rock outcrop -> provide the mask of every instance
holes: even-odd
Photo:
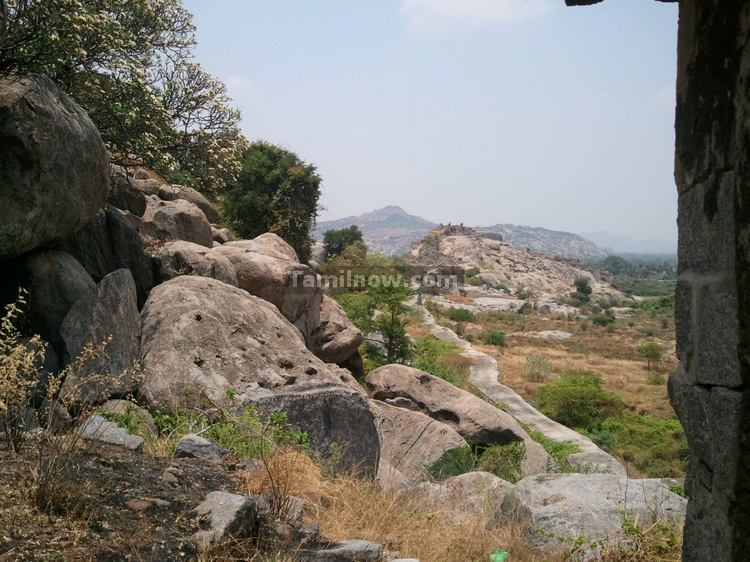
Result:
[[[395,469],[411,480],[420,480],[429,475],[429,469],[451,451],[469,447],[466,442],[456,431],[446,424],[439,422],[420,412],[406,410],[372,399],[370,404],[380,439],[380,455],[381,463],[388,462],[388,469]]]
[[[230,389],[235,393],[237,404],[255,404],[262,414],[278,410],[285,411],[291,424],[308,432],[311,445],[324,453],[336,444],[347,466],[360,466],[365,472],[374,473],[377,465],[379,442],[373,420],[365,399],[345,382],[337,368],[326,365],[306,349],[301,334],[290,325],[274,306],[239,289],[213,279],[184,275],[154,287],[142,312],[143,328],[141,355],[145,378],[140,388],[141,395],[151,407],[162,406],[175,407],[200,400],[203,392],[213,401],[223,404]]]
[[[214,252],[203,246],[190,242],[180,240],[165,243],[158,251],[156,258],[159,277],[162,282],[183,275],[192,275],[213,278],[234,286],[238,286],[237,276],[231,262],[223,256]]]
[[[106,276],[96,287],[73,305],[62,323],[60,332],[65,345],[66,362],[76,359],[89,344],[95,348],[106,342],[104,349],[67,375],[60,391],[66,402],[77,403],[84,401],[100,402],[114,396],[120,396],[134,392],[138,381],[135,372],[137,366],[141,328],[135,284],[129,270],[121,269]]]
[[[0,185],[3,191],[0,209],[0,258],[13,257],[68,235],[91,219],[105,202],[109,183],[109,157],[99,133],[88,115],[48,78],[37,76],[0,78]]]
[[[311,350],[326,363],[334,363],[342,365],[356,353],[363,340],[363,336],[361,332],[349,319],[344,311],[337,302],[327,296],[323,296],[320,311],[319,326],[311,333]]]
[[[196,206],[202,211],[207,219],[211,223],[215,223],[219,221],[221,217],[215,206],[202,194],[193,188],[177,185],[165,185],[160,186],[157,193],[160,199],[167,201],[172,201],[180,199],[188,201]]]
[[[432,418],[453,427],[460,435],[472,444],[481,445],[507,444],[516,441],[522,441],[526,449],[523,470],[526,475],[546,472],[550,458],[541,446],[532,440],[518,422],[508,414],[479,398],[437,377],[414,368],[401,365],[387,365],[371,371],[366,380],[373,398],[425,413]]]
[[[209,248],[213,247],[213,241],[210,224],[202,210],[190,201],[179,199],[171,201],[164,201],[154,196],[148,196],[147,201],[147,207],[142,219],[134,221],[141,233],[157,240],[166,241],[183,240],[195,243]]]
[[[267,233],[250,240],[229,242],[213,249],[212,253],[226,257],[233,264],[240,288],[277,306],[286,319],[296,326],[309,342],[313,331],[320,325],[320,311],[323,295],[319,277],[309,266],[300,263],[293,249],[277,235]]]

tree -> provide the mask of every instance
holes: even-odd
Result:
[[[195,31],[190,14],[178,0],[3,0],[0,4],[0,74],[37,73],[47,75],[88,111],[117,163],[149,165],[168,178],[178,176],[186,182],[206,190],[223,188],[239,171],[238,156],[246,144],[238,129],[239,112],[230,108],[225,86],[191,59],[195,43]]]
[[[293,247],[302,261],[306,261],[310,255],[312,240],[310,233],[317,214],[321,180],[314,165],[307,164],[291,151],[262,141],[251,143],[242,158],[242,168],[238,178],[228,189],[223,204],[225,220],[242,237],[251,238],[266,232],[276,233]]]
[[[650,341],[637,347],[636,352],[647,360],[647,367],[650,372],[651,369],[651,363],[653,362],[657,363],[662,359],[664,351],[661,345],[655,341]]]
[[[363,242],[363,234],[355,224],[348,227],[341,229],[332,229],[325,232],[323,241],[326,249],[327,256],[330,258],[341,255],[348,246],[356,242]]]
[[[585,277],[581,276],[574,279],[574,284],[576,291],[573,296],[576,299],[582,303],[586,303],[589,302],[592,291],[589,279]]]

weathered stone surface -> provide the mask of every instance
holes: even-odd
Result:
[[[145,437],[156,436],[158,432],[157,427],[150,413],[136,404],[127,400],[116,399],[114,400],[109,400],[100,406],[97,411],[101,412],[110,413],[125,417],[135,426],[135,434]]]
[[[349,319],[344,311],[337,302],[327,296],[323,296],[320,311],[320,325],[311,333],[311,350],[326,363],[333,363],[340,364],[344,363],[357,352],[359,346],[363,340],[363,336],[361,332]]]
[[[34,253],[25,258],[22,265],[22,284],[29,289],[29,317],[32,331],[39,334],[60,349],[62,342],[59,332],[63,320],[75,302],[95,288],[95,282],[82,266],[69,253],[47,250]]]
[[[154,284],[154,260],[146,251],[141,237],[128,220],[129,213],[125,213],[111,206],[107,206],[97,217],[82,229],[70,236],[61,244],[61,248],[73,255],[96,281],[100,281],[107,275],[118,269],[129,269],[137,287],[139,303],[143,303],[149,291]]]
[[[215,243],[223,244],[234,240],[232,233],[226,228],[217,228],[212,225],[212,236]]]
[[[238,279],[239,287],[250,293],[276,305],[283,315],[298,328],[309,343],[312,332],[320,325],[320,309],[323,295],[318,275],[308,266],[299,263],[293,249],[280,238],[273,234],[266,233],[251,240],[229,242],[211,251],[228,258],[234,267]]]
[[[159,186],[158,195],[162,200],[172,201],[180,199],[188,201],[198,207],[204,214],[210,223],[215,223],[219,221],[221,217],[215,206],[202,194],[193,188],[177,185],[165,185]]]
[[[686,500],[668,490],[668,482],[656,479],[630,480],[622,476],[602,474],[547,474],[530,476],[517,483],[513,489],[506,494],[501,507],[502,513],[510,516],[530,519],[530,530],[532,545],[543,548],[558,548],[561,540],[574,540],[581,536],[591,541],[616,540],[623,538],[621,509],[643,521],[651,521],[654,514],[661,520],[681,520],[685,517]]]
[[[435,510],[447,514],[450,519],[458,522],[480,518],[491,523],[499,522],[503,501],[506,494],[513,489],[514,485],[490,473],[481,471],[476,471],[463,474],[450,478],[438,483],[427,482],[420,484],[415,492],[423,503]]]
[[[226,538],[241,539],[251,537],[258,524],[255,506],[249,497],[220,491],[209,492],[201,504],[196,507],[195,511],[199,518],[199,525],[203,528],[192,537],[194,541],[200,549],[204,550]]]
[[[175,449],[174,456],[177,458],[195,458],[207,460],[222,460],[229,455],[229,451],[200,436],[191,434],[181,438]]]
[[[520,425],[508,414],[468,392],[464,391],[445,381],[423,371],[402,365],[386,365],[371,372],[366,380],[374,398],[386,402],[396,399],[402,407],[405,400],[413,405],[411,409],[417,409],[431,417],[452,427],[469,442],[482,445],[505,444],[516,441],[523,441],[526,450],[526,454],[523,465],[524,474],[534,474],[546,471],[550,458],[539,444],[534,442]]]
[[[442,459],[444,455],[456,449],[468,448],[466,441],[449,426],[435,420],[424,414],[399,408],[376,400],[370,400],[370,407],[373,413],[380,440],[380,453],[381,465],[385,460],[390,468],[394,468],[411,479],[417,480],[427,476],[430,467]]]
[[[120,446],[133,451],[141,451],[144,444],[144,438],[130,434],[127,430],[110,421],[98,415],[93,415],[86,419],[86,421],[79,427],[78,431],[84,439],[106,443],[111,445]]]
[[[314,551],[300,551],[301,560],[305,562],[376,562],[380,560],[383,553],[383,547],[379,544],[362,540],[348,540],[340,545],[326,549]]]
[[[211,227],[204,213],[195,205],[187,200],[179,199],[172,201],[163,201],[150,195],[147,199],[147,207],[142,219],[139,223],[141,233],[156,239],[165,241],[178,240],[183,240],[196,243],[209,248],[213,246]]]
[[[111,186],[107,198],[107,202],[118,209],[129,212],[138,217],[142,217],[146,209],[146,198],[144,192],[133,185],[133,180],[126,173],[124,169],[118,166],[111,166]]]
[[[90,220],[105,203],[109,183],[108,154],[98,131],[87,114],[48,78],[39,76],[22,77],[10,76],[0,79],[0,168],[0,258],[13,257],[65,236]]]
[[[238,285],[237,277],[230,261],[223,256],[212,252],[206,247],[188,241],[172,241],[164,244],[158,251],[156,258],[159,278],[162,282],[182,275],[190,275],[214,278],[223,282],[234,286]]]
[[[87,295],[76,301],[61,325],[61,334],[65,344],[67,361],[77,358],[88,343],[96,347],[109,340],[104,350],[85,364],[68,374],[61,388],[61,395],[74,402],[82,400],[102,401],[112,396],[134,392],[137,383],[133,369],[138,361],[141,324],[138,310],[135,284],[129,270],[121,269],[108,275]]]
[[[235,405],[254,403],[263,414],[278,410],[286,411],[291,424],[307,432],[312,446],[325,454],[334,445],[343,452],[344,465],[360,465],[365,472],[375,473],[379,447],[377,433],[366,400],[341,377],[338,368],[324,364],[305,348],[302,336],[272,305],[239,289],[209,278],[182,276],[166,282],[153,289],[142,312],[143,328],[141,356],[146,376],[139,390],[146,403],[152,406],[179,406],[192,400],[199,402],[203,391],[215,402],[223,403],[230,388],[236,393]]]

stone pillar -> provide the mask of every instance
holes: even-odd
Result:
[[[750,555],[750,3],[745,0],[680,0],[679,18],[675,174],[679,198],[679,274],[676,296],[677,353],[681,365],[669,380],[670,399],[685,429],[691,451],[686,489],[690,499],[684,533],[684,561],[746,561]]]

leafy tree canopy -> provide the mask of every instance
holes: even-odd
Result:
[[[205,190],[223,188],[239,171],[237,157],[246,144],[238,129],[239,111],[230,108],[225,86],[191,59],[195,42],[195,31],[190,13],[183,7],[182,0],[0,0],[0,74],[40,73],[49,76],[88,111],[101,133],[116,163],[149,165],[166,177],[177,177]]]
[[[342,229],[332,229],[325,232],[323,240],[328,258],[331,258],[342,254],[347,247],[356,242],[363,242],[363,235],[357,225],[353,225]]]
[[[291,151],[262,141],[251,143],[242,158],[242,167],[238,179],[228,188],[223,204],[225,221],[243,238],[252,238],[266,232],[276,233],[293,247],[302,261],[309,259],[312,242],[310,232],[316,218],[320,193],[321,180],[314,165],[306,163]]]

